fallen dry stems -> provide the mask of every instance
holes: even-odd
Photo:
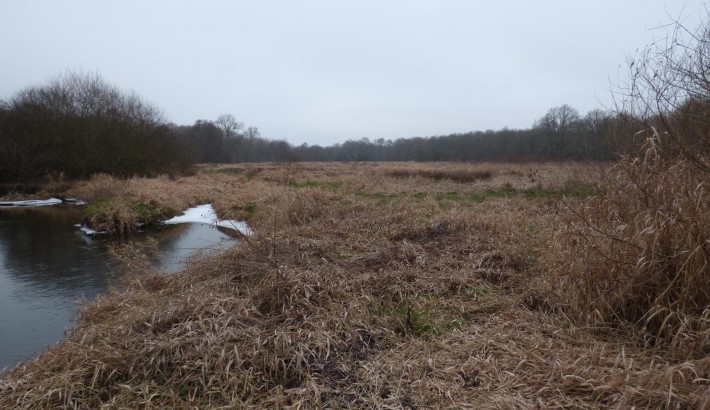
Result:
[[[546,311],[530,303],[531,278],[544,278],[545,244],[555,202],[547,199],[501,198],[480,202],[439,200],[431,194],[420,198],[396,194],[422,188],[420,182],[372,175],[367,165],[301,165],[285,174],[283,169],[261,165],[256,178],[245,179],[243,173],[207,175],[225,194],[217,199],[225,217],[251,203],[248,222],[258,235],[227,252],[192,265],[175,275],[137,274],[124,291],[113,290],[81,308],[78,326],[65,341],[32,361],[18,367],[0,381],[0,407],[46,408],[146,407],[369,408],[598,408],[659,407],[676,408],[709,406],[708,360],[674,361],[673,357],[653,356],[622,333],[601,334],[573,324],[553,310]],[[319,185],[293,185],[302,180],[319,181]],[[361,176],[369,173],[371,180],[363,184]]]

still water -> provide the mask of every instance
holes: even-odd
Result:
[[[115,282],[118,274],[112,270],[107,240],[90,238],[73,226],[79,219],[79,210],[74,206],[58,206],[24,209],[10,208],[0,209],[0,371],[30,358],[61,339],[67,329],[71,328],[78,301],[89,300]],[[156,263],[159,269],[169,272],[179,271],[187,259],[199,251],[211,252],[227,248],[235,243],[232,238],[214,227],[202,224],[184,224],[164,228],[148,234],[158,242],[159,255]]]

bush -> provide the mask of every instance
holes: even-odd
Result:
[[[119,176],[170,174],[185,171],[191,162],[189,151],[183,142],[162,119],[158,110],[132,94],[123,94],[115,87],[109,85],[97,75],[68,74],[44,86],[27,88],[5,103],[0,104],[0,176],[5,181],[31,182],[40,180],[49,173],[62,173],[69,178],[83,178],[101,172]]]
[[[647,344],[660,344],[684,355],[703,354],[710,346],[710,266],[710,193],[708,189],[708,175],[689,161],[678,158],[668,160],[663,157],[659,133],[650,136],[639,155],[628,155],[608,172],[604,195],[569,209],[565,223],[557,233],[559,286],[558,300],[569,315],[596,325],[617,326],[629,323],[640,326]]]

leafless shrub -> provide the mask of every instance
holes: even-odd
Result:
[[[706,172],[710,171],[710,163],[707,155],[710,151],[710,82],[706,68],[710,66],[710,13],[706,13],[705,21],[698,29],[693,31],[677,21],[658,29],[653,43],[640,51],[629,63],[629,80],[619,86],[618,94],[621,99],[618,103],[621,114],[635,124],[636,129],[645,129],[635,140],[642,144],[652,127],[663,137],[656,140],[660,147],[659,154],[667,156],[681,156]]]
[[[597,326],[624,326],[631,323],[639,330],[646,344],[658,346],[682,357],[701,357],[710,350],[710,226],[710,194],[708,190],[710,171],[710,111],[706,108],[710,93],[710,79],[705,75],[710,58],[710,26],[706,23],[694,34],[676,22],[666,38],[645,49],[631,64],[631,79],[622,92],[626,93],[623,109],[641,130],[632,139],[639,142],[606,175],[603,196],[578,205],[569,204],[556,237],[558,254],[554,257],[559,282],[553,282],[553,293],[557,293],[559,306],[570,315]]]

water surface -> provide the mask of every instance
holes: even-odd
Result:
[[[7,208],[0,209],[0,369],[11,367],[57,343],[72,326],[78,301],[89,300],[117,281],[117,274],[111,267],[111,258],[108,248],[110,243],[106,240],[87,236],[73,226],[81,218],[79,209],[67,205],[27,209]],[[196,251],[211,252],[231,246],[236,241],[214,227],[202,224],[187,224],[162,228],[149,234],[158,241],[159,257],[155,262],[159,269],[169,272],[179,271]]]

